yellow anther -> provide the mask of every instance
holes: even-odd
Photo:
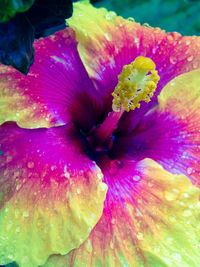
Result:
[[[128,112],[135,109],[140,107],[140,102],[142,101],[149,102],[155,90],[156,90],[157,84],[160,78],[156,70],[155,71],[156,66],[154,62],[148,57],[138,56],[133,62],[128,65],[124,66],[122,71],[118,77],[118,83],[113,93],[112,92],[113,100],[112,107],[114,112],[118,112],[122,110],[126,110]]]
[[[131,64],[136,68],[139,70],[149,71],[154,70],[155,70],[156,66],[154,62],[149,58],[148,57],[138,56]]]

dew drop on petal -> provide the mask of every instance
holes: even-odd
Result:
[[[28,211],[24,211],[22,215],[23,215],[24,218],[28,218],[29,216],[29,212]]]
[[[182,259],[181,255],[179,253],[175,253],[174,252],[173,257],[177,262],[180,262]]]
[[[30,161],[32,162],[28,162],[27,167],[31,169],[32,168],[34,168],[34,162]]]
[[[7,156],[6,161],[8,163],[12,161],[12,156]]]
[[[166,191],[164,192],[164,196],[167,201],[173,201],[177,199],[178,195],[177,193],[179,192],[177,192],[173,190],[174,191]]]
[[[112,41],[112,35],[109,33],[105,33],[105,36],[106,40],[111,41]]]
[[[173,42],[174,40],[173,36],[171,35],[167,35],[167,39],[169,42]]]
[[[92,252],[92,244],[90,240],[88,240],[85,242],[86,246],[86,250],[90,253]]]
[[[154,55],[156,52],[157,48],[155,47],[153,47],[152,52]]]
[[[193,64],[192,65],[195,70],[198,66],[198,62],[193,62]]]
[[[104,175],[100,172],[98,172],[97,175],[98,180],[102,180],[103,176]]]
[[[113,226],[116,222],[117,221],[113,218],[111,221],[111,223]]]
[[[189,62],[191,62],[193,60],[193,56],[192,55],[188,57],[187,60]]]
[[[80,188],[77,188],[76,192],[77,190],[77,194],[80,194],[81,192]]]
[[[54,171],[57,167],[54,165],[53,165],[50,167],[51,171]]]
[[[192,211],[188,209],[189,210],[185,210],[183,213],[184,218],[185,217],[189,217],[192,216]]]
[[[189,194],[188,193],[184,193],[183,196],[185,198],[189,198]]]
[[[186,46],[187,44],[189,46],[191,42],[190,40],[186,40],[185,44],[186,42]]]
[[[21,187],[21,184],[17,184],[16,187],[16,189],[18,192]]]
[[[177,62],[177,57],[173,56],[170,56],[170,60],[169,58],[171,64],[176,64]]]
[[[7,258],[11,260],[13,260],[13,255],[9,254],[8,256],[7,254]]]
[[[114,249],[114,245],[112,240],[110,243],[110,248],[113,249]]]
[[[16,233],[19,233],[20,231],[20,227],[17,227],[16,229]]]
[[[138,181],[142,178],[138,175],[134,175],[133,178],[134,181]]]
[[[70,174],[67,169],[67,166],[64,166],[64,177],[66,178],[70,178]]]
[[[102,191],[106,191],[107,189],[107,185],[105,183],[101,183],[100,186],[100,188]]]
[[[187,174],[190,175],[192,174],[193,170],[193,168],[192,167],[188,167],[187,170]]]
[[[112,12],[108,12],[105,17],[107,21],[108,20],[113,20],[114,17],[116,17],[116,13],[111,11]]]
[[[143,240],[144,239],[143,234],[139,232],[136,236],[138,240]]]

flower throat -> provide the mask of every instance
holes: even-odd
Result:
[[[147,57],[139,56],[132,62],[130,64],[123,67],[122,71],[118,77],[118,83],[114,90],[112,94],[113,98],[112,105],[112,111],[107,116],[105,120],[99,126],[92,130],[91,134],[92,138],[98,145],[99,148],[103,145],[107,146],[111,146],[113,132],[117,129],[117,126],[120,119],[124,112],[128,112],[140,107],[140,102],[143,101],[149,103],[156,89],[158,82],[160,78],[156,69],[156,65],[151,59]]]

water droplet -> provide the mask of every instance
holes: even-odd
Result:
[[[142,217],[143,216],[140,210],[136,209],[136,216],[138,217]]]
[[[181,255],[178,253],[174,253],[173,256],[173,258],[180,262],[182,259]]]
[[[176,64],[177,63],[177,59],[176,56],[170,56],[170,60],[169,58],[171,64]]]
[[[92,244],[90,240],[88,240],[84,243],[86,243],[86,248],[89,253],[93,252],[92,251]]]
[[[134,181],[138,181],[142,178],[138,175],[134,175],[133,178]]]
[[[79,173],[80,176],[84,174],[84,171],[82,170],[80,170]]]
[[[190,45],[191,41],[190,40],[186,40],[185,44],[188,45]]]
[[[199,65],[198,62],[193,62],[192,65],[192,66],[195,70]]]
[[[139,38],[135,37],[134,38],[133,40],[137,48],[138,46],[139,48],[139,44],[140,44]]]
[[[192,55],[188,57],[187,60],[189,62],[193,60],[193,56]]]
[[[188,175],[191,175],[193,171],[193,168],[192,167],[188,167],[187,170],[186,170]]]
[[[135,22],[135,19],[132,17],[129,17],[126,19],[132,22]],[[143,26],[145,24],[144,22]],[[146,24],[147,24],[147,23],[146,22]],[[149,27],[149,24],[148,25]]]
[[[153,47],[152,52],[154,54],[155,54],[157,49],[155,48],[157,47]]]
[[[171,245],[172,245],[174,239],[171,237],[167,237],[167,243]]]
[[[21,184],[17,184],[16,187],[17,192],[21,187]]]
[[[112,223],[114,225],[116,222],[117,221],[113,218],[111,221],[111,225]]]
[[[8,163],[12,161],[12,156],[7,156],[6,161]]]
[[[116,18],[116,13],[111,11],[112,12],[108,12],[105,17],[107,21],[108,20],[112,20],[115,16]]]
[[[49,168],[53,171],[57,168],[56,165],[53,165]]]
[[[17,227],[16,229],[16,233],[19,233],[20,231],[20,227]]]
[[[107,41],[112,41],[112,35],[109,33],[105,33],[105,37]]]
[[[192,211],[188,209],[189,210],[185,210],[183,213],[184,218],[185,217],[189,217],[192,216]]]
[[[183,196],[185,198],[189,198],[189,194],[188,193],[184,193]]]
[[[188,154],[185,150],[181,156],[181,158],[186,159],[188,158]]]
[[[25,218],[29,217],[29,212],[28,211],[24,211],[23,214],[24,219]]]
[[[178,195],[177,192],[171,191],[167,191],[165,192],[164,193],[165,199],[168,201],[172,201],[177,199]]]
[[[100,172],[98,172],[97,175],[98,180],[102,180],[103,176],[104,175]]]
[[[34,162],[30,161],[32,162],[28,162],[27,167],[31,169],[32,168],[34,168]]]
[[[100,188],[102,191],[106,191],[107,189],[107,185],[105,183],[101,183],[100,186]]]
[[[168,34],[170,35],[167,35],[167,39],[169,42],[173,42],[174,39],[172,35]]]
[[[148,187],[152,188],[153,187],[153,183],[149,181],[148,184],[147,182]]]
[[[20,213],[18,209],[15,209],[15,213],[14,211],[15,215],[16,218],[19,217]]]
[[[77,188],[76,192],[77,190],[77,194],[80,194],[81,192],[80,188]]]
[[[111,250],[112,249],[114,249],[114,244],[112,240],[110,243]]]
[[[136,236],[138,240],[143,240],[144,238],[143,234],[142,233],[138,233]]]
[[[66,178],[70,178],[70,174],[67,169],[67,166],[65,164],[64,169],[64,177]]]

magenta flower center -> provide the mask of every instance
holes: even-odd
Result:
[[[130,65],[125,65],[122,71],[118,77],[118,83],[113,93],[112,110],[107,114],[102,122],[97,125],[94,125],[90,131],[86,133],[82,130],[80,131],[82,136],[87,154],[93,159],[98,161],[98,159],[105,155],[111,158],[115,158],[116,156],[112,149],[116,139],[117,139],[117,132],[118,124],[122,118],[124,112],[128,112],[140,107],[140,102],[144,101],[148,103],[153,95],[159,80],[159,77],[155,68],[156,67],[153,61],[149,58],[138,56]]]

